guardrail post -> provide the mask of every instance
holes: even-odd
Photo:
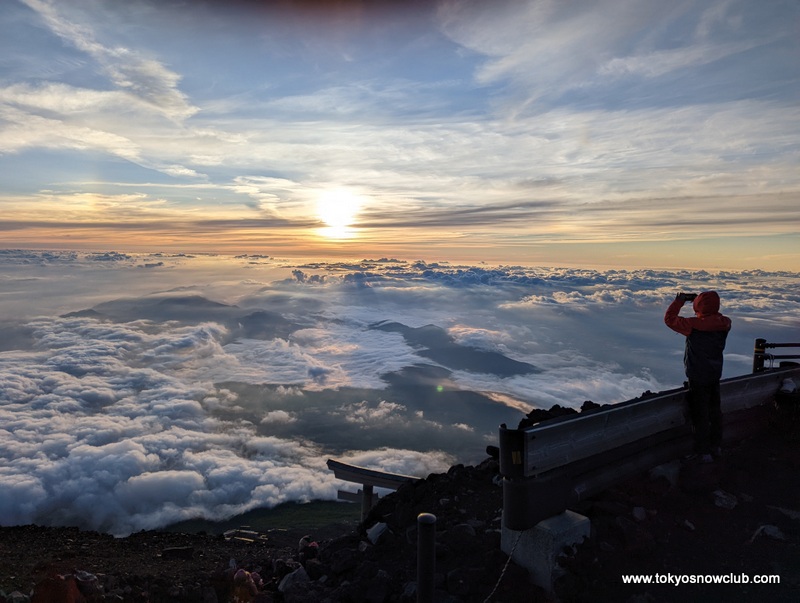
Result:
[[[361,518],[362,521],[365,521],[372,507],[373,497],[374,492],[372,485],[362,484]]]
[[[509,429],[505,424],[501,424],[499,432],[499,446],[500,454],[499,459],[500,473],[505,477],[512,478],[523,477],[526,475],[525,466],[525,431],[517,429]]]
[[[764,356],[767,344],[766,339],[760,338],[755,340],[753,362],[753,373],[757,373],[764,370]]]
[[[435,559],[435,528],[437,519],[435,515],[428,513],[420,513],[417,519],[417,550],[417,603],[432,603],[434,591]]]

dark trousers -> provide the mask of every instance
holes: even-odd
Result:
[[[690,381],[688,395],[687,397],[690,417],[694,428],[695,444],[695,452],[699,454],[710,454],[712,450],[721,446],[722,440],[722,418],[719,382],[708,384],[697,384]]]

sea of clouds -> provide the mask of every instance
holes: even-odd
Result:
[[[678,290],[716,289],[733,324],[726,351],[725,378],[751,371],[753,340],[796,341],[800,324],[800,273],[759,271],[726,272],[467,266],[390,259],[310,263],[258,256],[222,257],[155,254],[145,255],[0,250],[0,524],[77,525],[121,535],[195,517],[224,519],[257,507],[336,497],[337,490],[355,487],[337,481],[324,463],[329,458],[416,476],[446,470],[452,463],[479,463],[502,422],[513,426],[530,408],[616,402],[683,384],[683,338],[663,325],[663,312]]]

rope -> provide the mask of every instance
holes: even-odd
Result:
[[[495,585],[492,591],[486,598],[483,603],[489,603],[491,599],[494,595],[503,579],[512,560],[513,555],[522,537],[523,531],[520,531],[518,534],[503,568]]]

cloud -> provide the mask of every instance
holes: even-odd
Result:
[[[628,75],[638,75],[648,78],[659,77],[679,69],[683,69],[705,65],[748,50],[756,45],[753,43],[738,44],[708,45],[698,45],[677,50],[661,50],[633,57],[615,58],[599,68],[599,74],[620,77]]]
[[[521,108],[538,103],[537,113],[570,93],[576,95],[571,101],[581,103],[593,98],[595,103],[616,102],[618,92],[608,86],[621,76],[649,79],[660,78],[743,55],[748,51],[792,36],[790,26],[779,18],[779,12],[765,14],[750,3],[719,1],[709,5],[690,2],[675,6],[653,1],[612,0],[601,5],[583,2],[515,2],[511,0],[493,4],[491,9],[479,2],[444,2],[440,11],[444,31],[454,40],[484,56],[486,60],[476,72],[476,78],[483,84],[505,80],[517,93]],[[713,92],[717,99],[731,100],[734,81],[718,79]],[[709,76],[718,78],[731,77],[731,72],[723,69]],[[643,102],[659,104],[660,97],[642,95]],[[662,84],[651,84],[650,90],[658,90]],[[632,84],[628,84],[633,92],[642,93]],[[739,80],[735,90],[747,84]]]
[[[149,136],[144,134],[151,127],[177,128],[199,110],[179,88],[181,77],[162,62],[135,48],[99,41],[102,32],[93,20],[107,8],[91,2],[66,5],[42,0],[23,0],[39,22],[60,39],[79,53],[82,66],[89,60],[95,71],[79,79],[80,85],[61,81],[52,81],[55,77],[12,83],[0,89],[0,118],[7,124],[0,132],[0,152],[11,153],[45,149],[62,152],[88,153],[99,151],[179,178],[203,178],[201,173],[176,161],[170,161],[152,152]],[[118,28],[115,43],[123,36]],[[96,81],[98,72],[105,81]]]
[[[262,340],[240,339],[224,346],[224,353],[216,357],[215,366],[203,367],[207,375],[216,379],[229,378],[255,382],[271,380],[286,384],[300,384],[309,389],[347,387],[384,387],[379,376],[420,360],[410,349],[399,343],[399,338],[391,334],[369,331],[359,324],[340,325],[327,325],[323,328],[298,330],[289,340],[279,339]],[[396,351],[390,357],[384,352],[388,347]]]
[[[498,424],[512,424],[532,407],[579,406],[586,400],[608,404],[681,384],[683,339],[663,327],[663,312],[677,290],[717,289],[734,324],[726,352],[726,377],[749,372],[754,337],[781,341],[798,327],[798,273],[753,271],[625,270],[461,265],[392,259],[300,264],[268,258],[189,257],[112,252],[72,253],[5,250],[0,255],[0,272],[12,288],[0,302],[1,312],[25,299],[29,315],[6,322],[4,329],[24,329],[26,337],[12,339],[0,353],[0,513],[5,524],[79,525],[120,535],[193,517],[224,519],[253,508],[285,502],[335,498],[339,484],[324,464],[327,458],[414,476],[446,470],[452,463],[481,461],[487,444],[496,442]],[[536,366],[539,372],[508,374],[450,368],[422,353],[437,340],[495,353]],[[237,323],[260,311],[266,324],[303,325],[287,331],[249,331]],[[405,324],[419,339],[370,328],[370,324]],[[60,290],[70,309],[53,312],[53,291]],[[163,272],[135,270],[159,258]],[[371,287],[353,287],[353,274],[362,274]],[[129,296],[117,300],[123,282]]]
[[[265,413],[261,420],[261,424],[284,424],[293,423],[298,420],[296,414],[282,410],[276,410]]]
[[[383,448],[366,451],[355,452],[342,456],[341,460],[346,463],[405,475],[424,477],[431,473],[438,473],[445,472],[453,463],[453,458],[443,453],[423,454],[409,450],[395,450]]]
[[[405,411],[408,409],[401,404],[381,400],[375,407],[371,407],[368,402],[364,401],[346,406],[342,408],[346,415],[346,421],[366,425],[378,423],[383,426],[393,421],[405,422],[405,420],[397,415],[397,411]]]
[[[4,128],[0,140],[1,149],[6,152],[16,152],[30,148],[70,149],[81,150],[89,148],[106,152],[134,162],[141,161],[139,146],[127,137],[110,132],[78,124],[70,123],[61,120],[35,115],[11,108],[0,106],[0,118],[9,123],[9,127]]]
[[[166,67],[162,63],[123,46],[110,47],[98,41],[94,31],[90,25],[73,21],[65,6],[43,0],[23,0],[31,9],[37,12],[47,26],[58,36],[95,60],[103,71],[118,88],[127,93],[133,98],[155,108],[171,119],[177,120],[186,119],[198,110],[188,103],[185,94],[181,93],[177,86],[180,76]]]
[[[4,87],[0,91],[0,101],[35,112],[48,112],[63,115],[122,110],[125,104],[130,102],[130,98],[118,91],[98,90],[79,88],[63,83],[44,83],[37,85],[26,83],[19,83]]]

